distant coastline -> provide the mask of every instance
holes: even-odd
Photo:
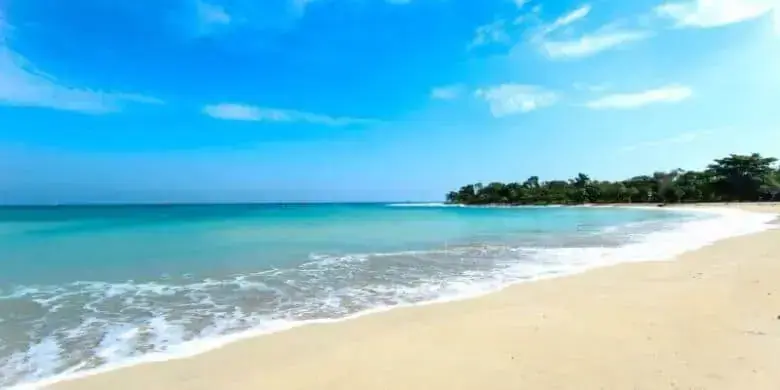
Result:
[[[449,204],[502,206],[525,205],[586,205],[632,204],[659,205],[682,203],[752,202],[780,200],[780,168],[775,164],[779,159],[754,153],[750,155],[731,155],[715,160],[703,171],[685,171],[680,169],[637,176],[621,181],[605,181],[593,180],[589,175],[582,173],[571,179],[563,180],[540,181],[539,176],[532,176],[523,182],[504,183],[500,182],[469,184],[447,194],[446,199]]]

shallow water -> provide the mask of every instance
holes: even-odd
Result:
[[[516,282],[572,272],[621,261],[660,259],[726,236],[763,228],[765,220],[741,214],[724,215],[643,209],[566,207],[550,208],[482,208],[369,204],[309,204],[305,205],[229,205],[2,208],[0,212],[0,387],[139,360],[146,356],[184,356],[218,344],[226,335],[281,330],[305,321],[341,318],[369,310],[476,295]]]

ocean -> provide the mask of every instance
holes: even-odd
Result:
[[[460,207],[437,204],[262,204],[236,205],[0,207],[0,388],[17,388],[139,363],[188,356],[246,337],[283,330],[303,324],[334,321],[396,307],[467,298],[494,291],[514,283],[570,274],[619,262],[663,260],[727,237],[768,229],[771,216],[734,211],[599,207],[520,207],[514,208]]]

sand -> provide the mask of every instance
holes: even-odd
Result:
[[[780,389],[780,229],[731,239],[682,255],[676,261],[627,264],[594,270],[578,275],[517,285],[493,294],[469,300],[394,310],[334,324],[311,325],[239,342],[192,358],[141,365],[59,384],[54,389],[104,390],[135,389],[271,389],[275,390],[460,389]],[[780,213],[780,206],[742,206],[751,210]]]

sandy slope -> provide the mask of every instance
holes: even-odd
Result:
[[[676,262],[626,264],[569,277],[514,286],[501,292],[471,300],[397,310],[334,324],[309,326],[241,342],[192,358],[144,365],[56,385],[56,389],[274,389],[360,390],[377,389],[673,389],[780,389],[780,229],[749,236],[734,238],[683,256]],[[754,210],[780,213],[780,207],[776,206],[740,206]]]

